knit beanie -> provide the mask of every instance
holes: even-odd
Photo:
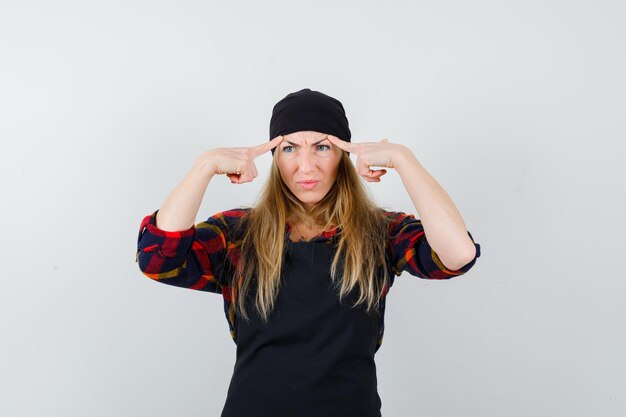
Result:
[[[343,106],[338,100],[320,92],[307,88],[291,93],[274,105],[270,122],[269,134],[269,141],[278,136],[300,131],[315,131],[332,135],[342,140],[350,142],[351,134]],[[276,149],[271,149],[273,154]]]

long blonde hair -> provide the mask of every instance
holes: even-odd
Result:
[[[325,231],[338,226],[337,249],[330,268],[331,279],[339,290],[340,301],[358,285],[358,297],[353,307],[365,302],[367,313],[378,308],[383,290],[389,279],[387,271],[386,246],[389,220],[370,198],[347,153],[342,151],[336,181],[324,198],[308,211],[283,182],[275,158],[272,163],[270,174],[257,204],[241,220],[244,229],[236,271],[237,276],[231,287],[231,298],[239,315],[247,319],[246,297],[255,277],[257,290],[255,304],[260,317],[266,322],[273,308],[279,290],[285,246],[285,226],[290,219],[313,219],[317,225],[325,225]],[[343,276],[337,282],[337,273],[343,269]]]

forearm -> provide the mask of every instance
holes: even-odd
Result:
[[[456,206],[447,193],[425,169],[409,149],[405,150],[399,156],[395,168],[401,176],[404,185],[415,207],[423,226],[426,237],[429,244],[447,268],[454,270],[462,267],[474,258],[476,251],[474,244],[468,235],[466,226]]]
[[[157,214],[157,227],[166,231],[179,231],[188,229],[195,224],[195,220],[206,189],[214,174],[207,167],[205,162],[198,160],[185,177],[168,196],[159,210]]]

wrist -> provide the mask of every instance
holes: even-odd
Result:
[[[215,164],[213,162],[211,151],[206,151],[197,158],[192,169],[196,174],[209,178],[209,179],[217,173]]]
[[[417,161],[413,153],[410,149],[403,145],[398,145],[398,149],[392,159],[393,161],[393,166],[397,171],[408,165]]]

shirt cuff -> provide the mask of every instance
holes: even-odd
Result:
[[[194,224],[188,229],[180,231],[166,231],[161,229],[156,226],[156,216],[159,210],[157,210],[153,213],[145,217],[141,223],[137,243],[137,256],[141,252],[154,252],[165,258],[173,258],[186,256],[193,243],[196,228]]]

